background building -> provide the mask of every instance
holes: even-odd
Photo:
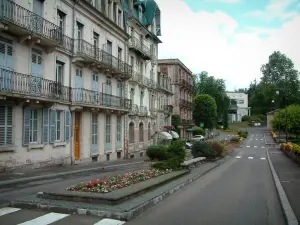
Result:
[[[190,129],[194,124],[192,114],[193,106],[192,101],[193,89],[193,85],[192,72],[178,59],[160,59],[158,63],[161,72],[165,74],[170,77],[174,93],[171,103],[174,107],[173,114],[178,114],[181,118],[181,125],[182,127],[180,133],[180,137],[185,138],[190,138],[192,135]]]
[[[132,77],[132,66],[126,63],[127,41],[129,37],[126,30],[123,8],[119,1],[57,0],[35,0],[29,1],[19,0],[11,1],[1,1],[0,33],[0,95],[1,99],[0,108],[0,167],[5,168],[26,165],[43,165],[117,159],[123,157],[124,143],[125,115],[131,110],[131,100],[125,98],[125,82]]]
[[[126,89],[126,93],[132,101],[132,108],[129,114],[126,118],[126,125],[128,128],[125,135],[128,148],[126,148],[127,155],[132,158],[142,156],[149,145],[157,143],[159,137],[158,133],[162,130],[165,125],[170,125],[170,113],[166,111],[166,106],[170,100],[165,96],[171,93],[171,81],[164,75],[157,72],[157,63],[158,45],[162,41],[157,37],[161,35],[160,24],[160,10],[154,0],[142,1],[125,0],[125,16],[127,23],[127,32],[130,36],[128,43],[128,61],[133,69],[133,77],[127,82]]]
[[[230,100],[229,117],[229,122],[241,122],[242,117],[246,115],[249,116],[251,115],[251,107],[248,107],[248,94],[244,93],[234,92],[226,92],[226,93]]]

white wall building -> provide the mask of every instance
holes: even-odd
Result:
[[[163,130],[164,125],[170,125],[171,121],[171,113],[165,109],[168,103],[168,99],[165,95],[172,94],[170,80],[158,74],[157,66],[158,44],[161,43],[158,37],[161,33],[160,28],[160,10],[154,0],[142,1],[124,0],[125,8],[125,16],[127,18],[127,31],[130,36],[128,43],[128,61],[133,69],[133,75],[127,84],[126,89],[126,96],[132,100],[132,109],[126,118],[126,124],[128,128],[125,133],[128,148],[126,148],[127,156],[130,157],[142,156],[145,150],[151,144],[157,143],[158,132]]]
[[[252,108],[248,107],[248,94],[244,93],[236,92],[226,92],[227,96],[232,100],[231,103],[236,102],[236,107],[233,103],[233,105],[231,105],[230,110],[231,110],[229,114],[229,122],[240,122],[243,116],[248,115],[246,116],[250,116],[251,114],[251,109]]]
[[[81,0],[77,1],[69,0],[13,0],[1,1],[0,36],[0,169],[27,165],[32,166],[77,162],[109,160],[121,158],[124,153],[124,141],[125,115],[131,110],[131,101],[125,98],[125,83],[132,75],[132,67],[126,63],[128,35],[125,28],[122,1],[100,0],[96,1]]]

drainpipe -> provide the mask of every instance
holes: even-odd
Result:
[[[72,130],[73,130],[73,117],[74,117],[75,119],[75,115],[73,116],[72,117],[72,112],[71,115],[71,120],[70,122],[72,123],[71,128],[72,129],[71,132],[73,135],[71,136],[70,145],[70,149],[71,165],[74,165],[74,161],[73,152],[74,139],[72,138],[74,134]],[[79,1],[80,0],[75,0],[73,5],[73,9],[72,32],[72,38],[74,41],[75,37],[75,9],[76,5]],[[69,70],[69,86],[70,94],[69,92],[70,99],[71,101],[72,91],[71,85],[72,79],[72,56],[70,57]],[[74,44],[73,42],[72,45],[72,51],[73,53]],[[71,106],[69,106],[69,107],[70,113],[71,111]],[[72,142],[73,144],[71,144]]]

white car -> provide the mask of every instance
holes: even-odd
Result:
[[[204,141],[204,137],[201,135],[196,135],[191,139],[194,141]]]

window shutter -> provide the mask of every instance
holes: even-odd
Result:
[[[71,121],[71,117],[70,113],[71,115],[70,111],[65,111],[65,141],[68,142],[70,141],[70,130],[71,126],[70,125]]]
[[[43,109],[43,143],[45,144],[49,143],[49,109]]]
[[[50,110],[50,143],[54,143],[56,138],[56,111],[54,110]]]
[[[24,108],[24,124],[23,141],[23,145],[29,145],[30,139],[30,123],[31,113],[31,109],[27,108]]]

